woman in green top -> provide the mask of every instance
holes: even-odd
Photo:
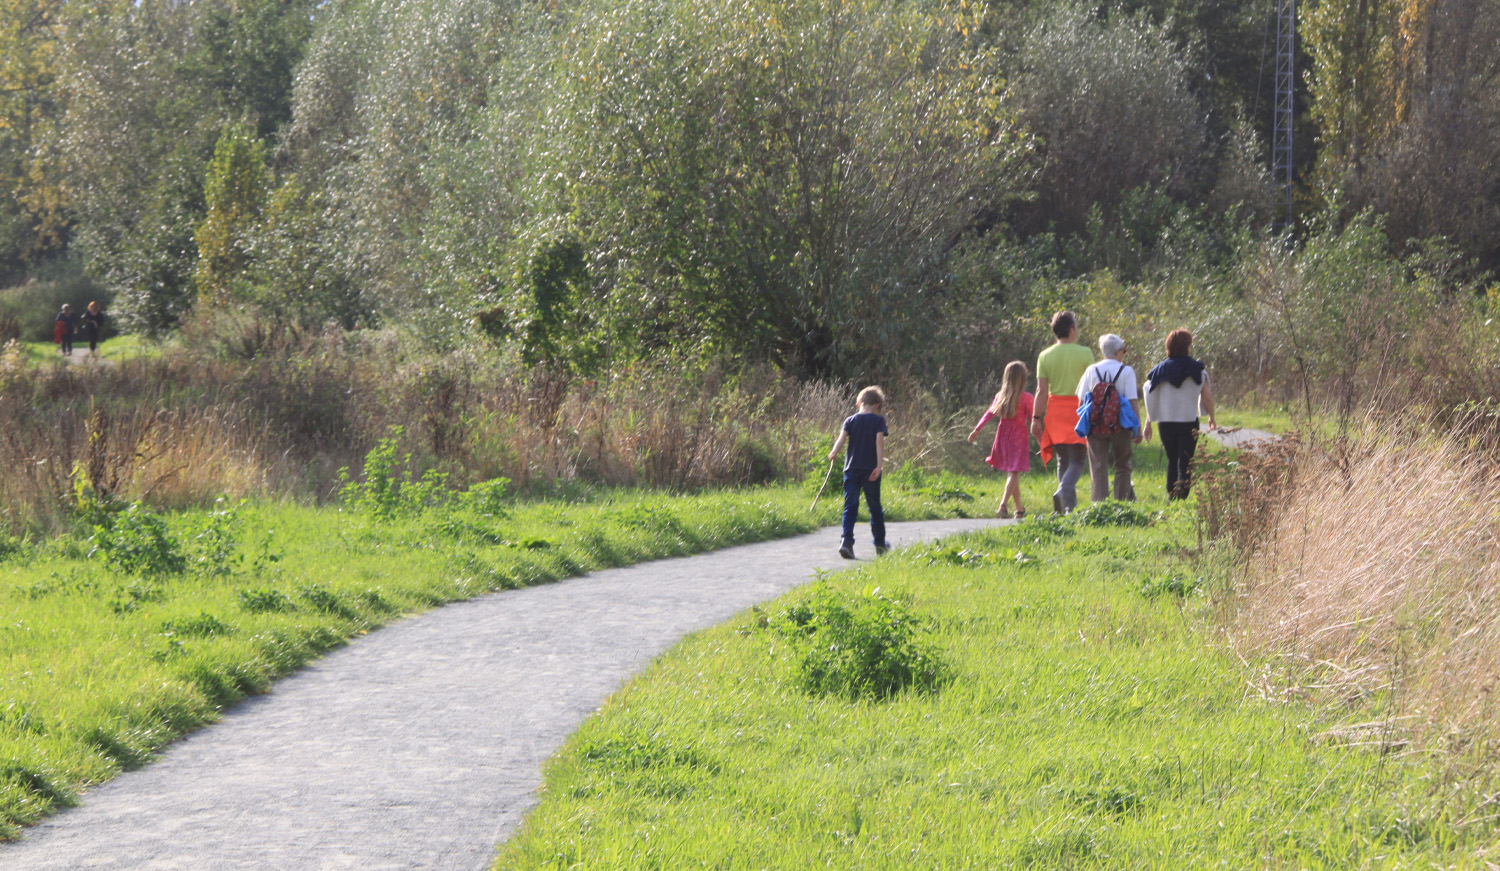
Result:
[[[1092,351],[1076,342],[1079,334],[1076,315],[1065,309],[1052,317],[1051,328],[1057,342],[1039,354],[1037,366],[1037,388],[1031,431],[1038,441],[1044,466],[1055,452],[1058,457],[1057,471],[1058,486],[1053,495],[1053,513],[1066,514],[1077,507],[1076,484],[1086,465],[1086,441],[1076,434],[1078,399],[1076,391],[1079,380],[1094,360]]]

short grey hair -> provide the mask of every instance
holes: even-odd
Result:
[[[1100,337],[1099,344],[1102,353],[1105,358],[1112,359],[1124,348],[1125,344],[1124,340],[1119,336],[1111,332]]]

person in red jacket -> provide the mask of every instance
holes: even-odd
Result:
[[[72,336],[75,316],[71,313],[71,305],[64,303],[55,318],[54,333],[54,342],[60,346],[60,351],[63,356],[72,356]]]

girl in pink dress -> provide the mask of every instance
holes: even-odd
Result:
[[[1013,360],[1004,371],[1001,389],[968,438],[969,443],[974,443],[979,433],[992,418],[1000,418],[991,452],[985,461],[997,470],[1007,473],[1006,485],[997,512],[1000,518],[1024,518],[1025,512],[1020,493],[1020,474],[1030,470],[1030,435],[1028,426],[1034,406],[1033,394],[1025,390],[1029,375],[1026,363]],[[1014,516],[1007,508],[1007,502],[1014,500]]]

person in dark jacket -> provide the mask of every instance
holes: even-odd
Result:
[[[72,312],[69,304],[64,303],[55,318],[54,331],[54,341],[60,348],[60,353],[64,356],[72,356],[72,335],[74,330],[75,316]]]
[[[90,357],[97,356],[97,349],[104,323],[104,316],[97,301],[91,301],[86,308],[85,312],[81,315],[82,332],[89,342]]]

